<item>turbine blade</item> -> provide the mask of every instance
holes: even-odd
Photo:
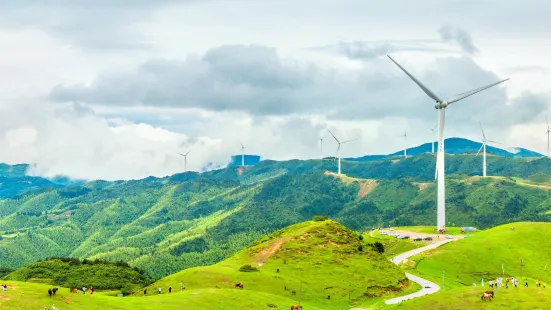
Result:
[[[476,154],[475,157],[477,157],[482,149],[483,149],[484,143],[482,143],[480,148]]]
[[[424,85],[412,75],[404,68],[399,64],[391,57],[388,55],[386,56],[393,62],[407,75],[431,98],[433,99],[437,102],[442,102],[442,100],[434,93],[428,88]]]
[[[185,156],[184,154],[178,153],[177,152],[178,155]]]
[[[486,140],[486,139],[485,132],[484,134],[483,128],[481,124],[481,122],[479,122],[480,127],[483,135],[484,140]]]
[[[191,151],[190,149],[185,155],[187,156]]]
[[[455,98],[452,99],[446,102],[449,104],[459,101],[475,94],[482,91],[497,85],[506,81],[510,79],[508,78],[503,80],[502,80],[488,85],[483,87],[478,88],[464,93]]]
[[[341,142],[340,143],[340,144],[344,144],[350,142],[356,141],[358,139],[351,139],[353,140],[348,140]]]
[[[339,141],[332,132],[328,129],[327,128],[328,131],[337,142],[340,143]]]

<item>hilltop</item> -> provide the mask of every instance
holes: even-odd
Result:
[[[488,279],[497,277],[503,274],[508,277],[539,279],[547,283],[551,283],[550,265],[551,245],[551,223],[533,223],[520,222],[503,225],[477,233],[467,238],[445,245],[435,250],[414,258],[415,271],[422,275],[436,280],[441,279],[442,270],[446,270],[447,278],[447,287],[458,287],[480,282],[482,278]]]
[[[152,280],[144,275],[143,271],[133,268],[122,262],[113,263],[101,261],[93,261],[65,258],[52,258],[25,266],[14,271],[4,277],[5,280],[18,281],[26,281],[49,284],[53,286],[60,286],[68,288],[94,287],[99,290],[109,290],[111,289],[120,290],[124,293],[129,293],[140,287],[150,284]]]
[[[222,289],[233,289],[236,283],[242,282],[247,290],[254,292],[261,292],[292,299],[297,299],[302,289],[301,302],[325,309],[342,308],[348,305],[349,291],[352,304],[371,303],[373,298],[399,293],[409,288],[409,283],[403,272],[384,256],[376,252],[354,232],[340,224],[330,220],[324,221],[312,221],[296,224],[271,234],[257,241],[250,246],[229,258],[213,266],[190,268],[167,277],[149,286],[150,291],[160,287],[179,287],[180,280],[184,282],[186,290],[193,290],[213,288]],[[242,272],[245,267],[250,272]]]

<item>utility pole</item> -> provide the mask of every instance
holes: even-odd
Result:
[[[348,289],[348,305],[350,308],[350,300],[351,302],[350,295],[350,282],[347,284],[349,284]]]
[[[442,270],[442,289],[444,289],[445,277],[444,275],[445,271],[446,270]]]
[[[522,258],[520,260],[521,274],[521,280],[523,276],[523,270],[524,262]]]
[[[302,280],[300,283],[299,295],[298,304],[300,310],[300,305],[302,294]]]
[[[504,265],[502,262],[502,276],[504,276]]]

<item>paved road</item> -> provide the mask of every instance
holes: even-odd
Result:
[[[394,304],[402,302],[402,301],[434,293],[440,290],[440,288],[437,284],[408,273],[406,273],[406,277],[410,280],[420,284],[423,288],[418,292],[403,296],[391,299],[385,301],[386,304]],[[398,255],[390,260],[397,265],[411,257],[423,252],[429,250],[436,248],[444,244],[456,240],[454,239],[446,239],[446,240],[435,242],[427,246],[415,249]],[[431,288],[425,288],[425,283],[429,282]]]

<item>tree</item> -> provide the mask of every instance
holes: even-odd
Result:
[[[374,245],[375,250],[379,253],[384,253],[385,249],[384,250],[384,246],[383,244],[379,242],[375,242]]]

